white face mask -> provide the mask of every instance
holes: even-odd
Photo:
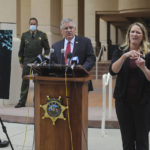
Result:
[[[30,25],[30,29],[31,31],[35,31],[36,29],[36,25]]]

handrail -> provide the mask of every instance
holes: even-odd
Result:
[[[104,51],[105,47],[103,44],[102,46],[97,57],[98,61],[99,61],[100,58],[103,51]]]
[[[99,60],[102,56],[101,55],[105,49],[105,46],[103,44],[102,46],[97,57],[96,58],[96,81],[98,78],[98,64]]]
[[[112,75],[111,77],[110,73],[106,73],[108,74],[103,74],[102,79],[102,114],[101,129],[101,135],[104,136],[105,134],[105,128],[106,112],[106,88],[109,84],[109,101],[108,106],[109,104],[108,109],[109,109],[108,112],[108,117],[111,118],[112,112]]]

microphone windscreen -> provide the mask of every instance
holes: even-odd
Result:
[[[66,51],[63,49],[61,49],[61,53],[64,53]]]
[[[44,59],[49,60],[50,58],[50,56],[46,55],[45,54]]]
[[[52,47],[50,50],[50,53],[54,53],[54,49]]]
[[[40,61],[38,62],[42,62],[44,59],[42,55],[43,54],[39,54],[37,57],[37,59]]]
[[[71,64],[76,63],[74,64],[79,64],[79,60],[78,56],[75,56],[71,58]]]
[[[35,64],[40,63],[45,59],[43,58],[42,54],[39,54],[35,59],[33,63]]]
[[[67,54],[67,59],[71,59],[72,57],[72,53],[71,52]]]

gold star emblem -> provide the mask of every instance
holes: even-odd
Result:
[[[55,123],[57,119],[61,119],[66,120],[66,118],[64,118],[63,112],[67,109],[69,108],[67,106],[63,106],[61,103],[61,96],[58,97],[60,98],[50,98],[48,95],[46,100],[47,102],[47,103],[43,105],[40,105],[40,106],[44,111],[44,116],[43,114],[42,119],[48,118],[52,120],[53,125],[55,125]]]

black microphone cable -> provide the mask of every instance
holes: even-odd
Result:
[[[65,50],[63,49],[61,49],[61,53],[60,64],[64,63],[63,62]]]
[[[54,55],[53,57],[54,53],[54,49],[52,48],[51,47],[49,57],[50,61],[49,59],[49,64],[54,64]]]
[[[69,71],[68,70],[68,66],[69,67],[72,56],[72,53],[71,52],[67,54],[67,63],[65,68],[65,72]]]

